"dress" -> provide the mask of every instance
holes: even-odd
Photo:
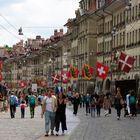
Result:
[[[58,133],[60,124],[61,122],[62,130],[62,131],[67,130],[66,121],[66,104],[64,102],[64,98],[61,103],[58,98],[57,103],[58,101],[58,107],[56,113],[56,121],[55,119],[56,125],[56,130]]]

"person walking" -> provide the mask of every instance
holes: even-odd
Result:
[[[18,103],[18,99],[13,91],[12,93],[11,91],[11,94],[9,98],[10,110],[10,114],[11,118],[15,118],[16,108],[16,107]]]
[[[86,111],[86,115],[88,115],[88,112],[90,115],[90,107],[91,97],[87,92],[87,95],[85,97]]]
[[[130,94],[129,100],[130,108],[130,112],[132,117],[135,116],[136,116],[136,102],[135,91],[133,89]]]
[[[123,99],[120,92],[120,88],[117,88],[117,94],[116,94],[114,102],[115,108],[117,112],[117,118],[119,121],[121,114],[121,110],[123,106]]]
[[[31,118],[34,118],[35,112],[36,101],[36,97],[32,92],[29,98],[30,112]]]
[[[102,104],[102,99],[100,95],[97,95],[96,98],[96,107],[97,113],[97,117],[100,117],[100,115]]]
[[[126,106],[125,115],[123,116],[126,116],[128,114],[130,117],[130,105],[129,100],[131,91],[128,91],[128,94],[126,96]],[[126,110],[127,110],[127,111],[126,112]]]
[[[26,94],[25,99],[25,101],[28,108],[29,101],[29,97],[28,94]]]
[[[59,134],[59,130],[60,124],[61,123],[62,130],[62,134],[64,134],[64,131],[67,130],[66,119],[66,101],[67,103],[66,97],[63,93],[59,93],[57,101],[58,107],[57,107],[55,120],[56,124],[56,136],[60,135]]]
[[[45,135],[46,137],[49,136],[49,130],[51,126],[51,135],[54,135],[53,130],[54,130],[55,120],[55,116],[57,108],[57,100],[55,95],[54,97],[52,90],[50,89],[49,88],[48,95],[43,99],[42,104],[42,111],[41,115],[42,119],[44,114],[45,116],[45,129],[46,133]]]
[[[109,94],[106,94],[104,98],[103,105],[104,110],[104,114],[106,117],[109,113],[109,109],[111,108],[111,100],[109,96]]]
[[[73,110],[74,110],[73,114],[76,115],[77,115],[78,109],[79,103],[80,105],[80,100],[79,93],[75,93],[73,99]]]
[[[94,97],[92,97],[90,105],[91,109],[91,117],[95,117],[96,105],[96,98]]]
[[[24,100],[22,100],[20,105],[21,111],[21,118],[24,118],[25,116],[25,107],[27,107],[27,105],[26,105]]]

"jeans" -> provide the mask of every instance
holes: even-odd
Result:
[[[96,108],[95,107],[91,107],[91,117],[95,117],[95,112]]]
[[[54,129],[55,121],[55,112],[46,111],[45,114],[45,129],[48,134],[50,128],[48,127],[50,126],[51,127],[51,131],[55,130]],[[51,124],[52,125],[50,125],[50,124]]]

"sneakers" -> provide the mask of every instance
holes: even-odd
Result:
[[[64,131],[62,131],[62,135],[65,135]]]
[[[48,134],[48,132],[46,132],[45,137],[46,137],[50,136]]]
[[[54,134],[52,130],[51,133],[52,137]]]

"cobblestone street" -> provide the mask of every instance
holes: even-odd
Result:
[[[126,118],[123,117],[123,110],[122,112],[122,116],[121,120],[118,121],[116,117],[116,113],[114,109],[112,109],[112,113],[110,116],[106,117],[102,116],[98,118],[97,117],[93,118],[90,117],[92,116],[86,116],[85,113],[85,109],[80,109],[79,112],[78,117],[80,118],[81,122],[74,132],[70,137],[70,140],[139,140],[140,138],[140,132],[139,134],[140,126],[140,122],[139,124],[140,119],[140,115],[139,115],[135,118],[134,119]]]
[[[21,119],[20,114],[20,109],[21,108],[17,107],[16,117],[15,119],[11,119],[10,117],[10,113],[8,111],[7,113],[3,112],[0,113],[0,124],[1,122],[0,129],[0,140],[32,140],[43,139],[44,137],[45,132],[44,125],[44,118],[42,119],[41,120],[40,113],[41,115],[40,111],[41,111],[40,107],[37,107],[35,111],[35,118],[33,119],[30,118],[29,109],[30,108],[26,108],[26,114],[24,119]],[[79,119],[74,117],[71,111],[67,110],[67,119],[68,131],[65,137],[63,138],[67,138],[71,132],[76,126],[79,122]],[[51,140],[54,137],[50,137]]]
[[[80,108],[77,116],[73,116],[71,109],[67,109],[67,120],[68,130],[65,135],[66,136],[61,136],[61,131],[59,137],[53,136],[49,136],[47,139],[50,140],[56,140],[54,139],[61,140],[139,140],[140,136],[139,129],[140,131],[139,119],[140,121],[140,115],[137,117],[133,119],[127,118],[122,117],[121,120],[117,121],[115,111],[116,110],[112,109],[112,113],[110,116],[106,117],[102,116],[98,118],[97,117],[93,118],[90,117],[92,116],[86,116],[85,113],[85,108]],[[21,119],[20,116],[20,110],[21,109],[17,108],[16,118],[15,119],[11,119],[8,111],[7,113],[1,112],[0,115],[0,123],[1,121],[0,130],[0,140],[13,140],[11,139],[18,140],[47,140],[44,136],[45,131],[44,128],[44,119],[40,119],[40,107],[36,107],[36,114],[34,119],[31,119],[30,116],[29,112],[29,108],[26,109],[26,115],[25,119]],[[123,111],[122,114],[123,116]]]
[[[26,109],[26,114],[24,119],[21,119],[20,114],[20,110],[18,106],[17,108],[16,117],[15,119],[11,119],[10,117],[10,113],[8,111],[7,113],[1,112],[0,115],[0,124],[1,122],[0,129],[0,139],[3,140],[13,140],[11,139],[18,140],[33,140],[38,138],[42,135],[44,131],[43,126],[44,126],[43,122],[44,120],[40,118],[40,111],[39,107],[37,108],[35,114],[36,114],[34,119],[31,119],[30,116],[29,112],[29,108]]]

